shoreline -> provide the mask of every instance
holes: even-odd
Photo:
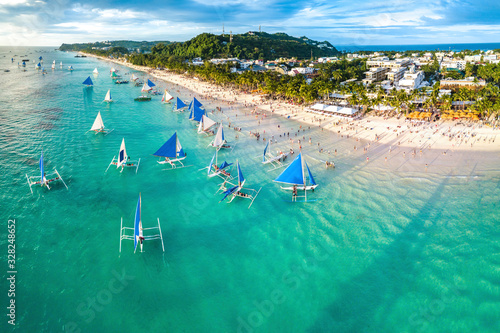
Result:
[[[357,119],[344,119],[332,116],[325,116],[306,111],[306,107],[275,101],[269,101],[256,94],[248,94],[232,89],[226,89],[211,83],[144,66],[139,66],[115,59],[111,59],[86,53],[88,56],[120,65],[145,73],[159,80],[176,85],[180,94],[182,90],[191,96],[198,97],[214,103],[225,103],[224,111],[229,112],[242,109],[255,114],[256,118],[263,114],[267,117],[266,113],[297,121],[301,126],[306,125],[325,129],[338,136],[360,140],[369,144],[376,143],[387,146],[390,151],[398,147],[409,149],[416,153],[431,149],[433,150],[475,152],[500,152],[500,130],[477,123],[473,123],[466,125],[448,121],[441,121],[433,123],[423,122],[413,122],[405,119],[389,118],[370,115]]]

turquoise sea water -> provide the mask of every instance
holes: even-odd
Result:
[[[234,131],[226,128],[227,139],[236,145],[232,152],[222,151],[219,158],[234,162],[239,159],[249,187],[262,189],[250,210],[247,201],[235,199],[231,204],[218,203],[222,196],[215,194],[219,181],[198,170],[209,163],[214,150],[206,148],[211,139],[197,134],[186,113],[172,113],[170,107],[160,104],[160,95],[145,103],[133,102],[141,88],[114,84],[108,75],[111,64],[90,58],[79,58],[47,48],[15,49],[2,48],[0,55],[0,96],[1,226],[0,230],[2,307],[7,314],[7,220],[16,218],[16,326],[11,328],[2,312],[1,331],[36,332],[351,332],[499,332],[500,328],[500,246],[499,205],[500,187],[499,154],[424,151],[424,156],[402,158],[400,147],[385,160],[388,148],[371,144],[368,164],[362,149],[353,151],[351,146],[364,144],[316,128],[300,133],[313,141],[302,148],[319,186],[310,196],[318,201],[293,204],[272,180],[280,173],[260,164],[264,143],[247,134],[249,130],[272,131],[282,149],[291,147],[278,134],[289,130],[292,137],[299,125],[291,120],[269,116],[259,126],[254,116],[226,111],[212,116],[227,125],[227,118],[244,129],[236,140]],[[133,242],[124,242],[121,256],[118,251],[120,220],[131,227],[139,192],[142,196],[142,219],[144,227],[153,227],[160,218],[166,253],[162,253],[159,241],[145,242],[145,252],[133,254]],[[171,171],[157,164],[152,154],[176,131],[188,156],[187,168]],[[38,158],[43,148],[47,172],[56,167],[70,189],[56,183],[50,191],[35,186],[31,195],[24,174],[38,175]],[[124,137],[130,157],[142,159],[138,172],[106,169]],[[25,73],[16,67],[21,54],[32,60],[42,55],[48,75],[40,75],[30,62]],[[99,110],[106,126],[115,130],[105,137],[85,132],[90,128]],[[337,170],[325,170],[321,159],[336,160]],[[101,102],[110,87],[116,102],[108,105]],[[327,151],[337,149],[337,155],[318,154],[316,142]],[[95,85],[90,90],[81,84],[90,75]],[[122,75],[133,71],[116,65]],[[211,111],[217,105],[201,99]],[[100,73],[96,78],[90,74],[96,66]],[[55,58],[57,64],[55,72],[49,68]],[[168,85],[174,97],[180,94]],[[17,53],[14,64],[9,59]],[[179,95],[187,101],[189,94]]]

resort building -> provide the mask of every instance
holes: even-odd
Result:
[[[472,77],[468,77],[468,78],[461,80],[448,79],[442,80],[440,82],[440,88],[444,88],[457,89],[464,87],[469,88],[480,88],[485,86],[486,82],[483,80],[477,80],[476,78]]]
[[[389,72],[389,68],[383,67],[372,67],[374,68],[370,68],[370,70],[364,73],[366,76],[366,78],[362,80],[365,85],[368,85],[374,82],[381,81],[385,78],[385,73]]]
[[[417,89],[421,87],[423,85],[425,76],[423,71],[417,71],[415,72],[413,68],[411,70],[405,73],[403,78],[399,82],[399,87],[404,89],[411,90]]]
[[[443,61],[440,66],[441,69],[456,69],[462,71],[464,71],[467,62],[464,60],[457,60],[455,61],[449,61],[445,62]]]
[[[383,67],[391,69],[399,69],[405,67],[409,67],[412,63],[410,59],[407,58],[394,60],[388,60],[388,58],[381,58],[383,59],[378,59],[368,60],[367,63],[367,67],[374,68]]]
[[[407,69],[406,67],[402,67],[400,68],[396,68],[386,73],[386,76],[389,81],[394,82],[398,82],[404,77],[404,73],[405,73]]]

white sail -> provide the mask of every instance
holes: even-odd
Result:
[[[52,64],[51,68],[54,69],[55,69],[55,64]]]
[[[165,90],[163,97],[162,95],[162,100],[160,100],[164,103],[166,103],[173,99],[173,96],[170,95],[166,89]]]
[[[117,168],[121,166],[122,164],[126,163],[127,159],[126,147],[125,146],[124,138],[123,137],[122,142],[120,148],[120,150],[118,156]]]
[[[203,133],[203,122],[202,120],[199,124],[197,132],[199,133]]]
[[[138,80],[138,76],[137,78],[133,73],[131,79],[133,81],[134,81]]]
[[[60,63],[61,68],[63,65],[62,60]]]
[[[223,145],[224,143],[223,127],[221,123],[220,125],[215,138],[214,139],[212,144],[214,147],[218,147]]]
[[[203,130],[204,131],[208,130],[211,126],[212,126],[216,124],[216,122],[204,115],[202,116]]]
[[[90,130],[93,131],[101,131],[105,128],[104,127],[103,121],[101,116],[100,111],[99,111],[97,116]]]
[[[115,72],[116,72],[116,70],[113,66],[110,70],[110,73]]]
[[[108,91],[105,97],[104,101],[108,102],[112,102],[111,93],[110,94],[110,89],[108,89]]]
[[[54,61],[53,59],[53,65],[57,64],[56,63],[55,59]]]
[[[144,92],[152,90],[151,86],[150,88],[149,85],[146,83],[145,82],[141,90],[143,92]]]
[[[93,72],[93,74],[98,74],[99,73],[97,68],[95,68]]]

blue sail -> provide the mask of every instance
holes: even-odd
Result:
[[[302,165],[302,157],[300,152],[299,154],[291,164],[273,181],[284,183],[295,185],[305,185],[304,176]]]
[[[134,229],[134,251],[135,251],[137,247],[138,241],[140,234],[140,229],[142,228],[141,221],[141,197],[139,194],[139,198],[137,204],[135,216]]]
[[[212,158],[212,159],[209,165],[207,174],[210,175],[210,174],[214,160],[216,156],[217,152],[216,152]]]
[[[178,134],[174,133],[169,140],[166,141],[153,155],[155,156],[173,158],[177,157],[176,154],[176,149],[177,135]]]
[[[312,185],[316,185],[316,183],[310,170],[306,162],[305,164],[308,172],[309,180],[310,184]]]
[[[44,173],[44,166],[43,155],[43,151],[42,149],[41,157],[39,161],[39,165],[41,173],[41,180],[43,183]]]
[[[41,55],[39,58],[40,61],[43,59]]]
[[[264,150],[263,157],[263,162],[265,162],[265,158],[269,144],[269,141],[268,141]]]
[[[88,86],[92,86],[93,84],[92,80],[91,80],[90,76],[82,83]]]
[[[225,196],[219,201],[222,202],[224,200],[230,195],[234,193],[238,190],[239,186],[235,186],[223,192],[224,195],[225,193]]]
[[[193,101],[194,105],[198,107],[202,107],[203,106],[201,102],[199,102],[194,96]]]
[[[155,86],[156,86],[149,78],[147,82],[147,83],[150,88],[151,86],[151,88]]]
[[[176,103],[176,108],[177,110],[186,106],[186,104],[178,97],[177,96]]]
[[[199,107],[195,105],[194,106],[193,111],[193,115],[192,119],[199,122],[201,121],[203,115],[205,115],[205,110],[204,110]]]
[[[194,116],[194,109],[190,107],[189,108],[190,112],[189,117],[188,119],[192,120]]]
[[[221,170],[233,164],[234,163],[228,163],[225,161],[220,165],[219,170]]]
[[[242,173],[239,162],[237,162],[238,174],[238,184],[241,188],[242,187],[245,181],[245,179]]]

